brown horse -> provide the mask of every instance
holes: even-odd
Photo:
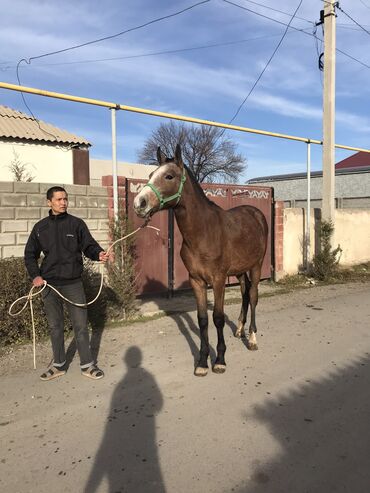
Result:
[[[255,311],[258,299],[258,284],[260,280],[262,264],[267,245],[268,227],[264,215],[259,209],[246,205],[236,207],[229,210],[224,210],[208,199],[190,171],[183,163],[180,146],[176,146],[175,158],[167,158],[158,147],[157,154],[159,166],[151,175],[148,182],[136,197],[134,203],[135,212],[141,217],[149,219],[155,212],[163,209],[173,208],[179,229],[183,237],[183,242],[180,255],[189,273],[190,282],[195,294],[201,343],[199,360],[195,370],[195,376],[206,376],[208,369],[209,344],[208,337],[207,291],[207,285],[213,286],[214,298],[213,320],[218,333],[217,357],[213,367],[213,372],[222,373],[226,370],[225,357],[226,347],[223,332],[225,322],[224,309],[224,298],[226,276],[237,276],[240,283],[242,295],[242,304],[236,337],[245,337],[244,329],[249,302],[251,306],[251,318],[247,347],[252,350],[258,349],[256,335]]]

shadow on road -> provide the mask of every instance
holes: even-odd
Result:
[[[281,454],[275,460],[264,462],[256,462],[253,474],[243,485],[237,485],[231,490],[237,493],[278,493],[294,492],[321,493],[325,492],[362,493],[370,491],[370,428],[369,424],[370,410],[370,358],[368,352],[364,357],[343,368],[337,368],[333,362],[333,371],[320,381],[307,381],[291,393],[280,395],[262,405],[257,405],[251,413],[246,413],[243,419],[255,419],[266,426],[282,448]]]
[[[138,347],[133,346],[126,350],[124,361],[128,367],[124,377],[117,385],[114,392],[103,438],[95,458],[94,464],[83,493],[93,493],[100,491],[99,487],[105,477],[110,487],[106,490],[110,493],[145,493],[149,492],[158,493],[164,493],[165,489],[158,457],[158,445],[156,435],[156,416],[160,411],[163,405],[162,395],[153,376],[141,366],[142,360],[142,353]]]
[[[180,306],[184,303],[184,294],[180,292],[180,294],[176,293],[170,300],[165,294],[162,296],[155,296],[155,304],[159,310],[163,312],[174,320],[188,344],[194,360],[194,367],[198,363],[199,357],[200,338],[198,325],[194,322],[187,310],[196,311],[196,302],[192,290],[188,289],[188,298],[184,307]],[[148,279],[146,284],[143,290],[150,290],[156,293],[160,292],[165,293],[167,288],[161,283],[152,279]],[[208,301],[209,330],[210,338],[214,330],[214,339],[216,342],[216,337],[217,331],[213,323],[212,314],[213,305]],[[237,327],[225,314],[225,330],[228,325],[235,335]],[[213,363],[216,358],[216,352],[210,343],[210,358]],[[146,297],[150,300],[150,294]],[[179,301],[181,295],[182,301]]]

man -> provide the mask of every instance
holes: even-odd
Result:
[[[76,303],[85,304],[86,300],[81,277],[83,269],[82,253],[92,260],[106,262],[109,256],[92,237],[84,221],[67,213],[68,197],[65,189],[59,186],[53,186],[46,193],[47,203],[50,208],[48,216],[35,224],[25,247],[25,264],[34,286],[41,287],[45,281],[56,289],[66,298]],[[64,335],[63,299],[53,290],[47,286],[42,292],[43,303],[50,331],[53,355],[53,362],[41,376],[41,380],[47,381],[66,374],[66,359]],[[98,368],[93,360],[90,348],[88,328],[87,309],[65,302],[73,328],[80,360],[81,374],[94,380],[103,378],[104,374],[102,370]],[[42,251],[44,256],[40,266],[38,260]]]

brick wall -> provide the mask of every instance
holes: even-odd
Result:
[[[53,184],[14,182],[0,182],[0,258],[17,257],[24,257],[24,247],[34,224],[47,215],[49,209],[46,202],[46,192]],[[64,185],[69,197],[69,205],[68,212],[84,220],[93,236],[105,249],[108,245],[109,223],[108,224],[109,189],[105,187],[78,185]]]
[[[102,177],[102,185],[106,188],[107,192],[108,202],[108,214],[109,218],[113,218],[114,213],[113,194],[113,177],[110,175]],[[122,207],[122,210],[125,210],[126,206],[126,178],[119,176],[117,178],[118,192],[118,196],[119,206]]]
[[[274,236],[275,258],[275,270],[274,275],[275,281],[279,280],[284,274],[284,260],[283,256],[284,246],[283,240],[284,240],[284,201],[275,201],[275,211]]]

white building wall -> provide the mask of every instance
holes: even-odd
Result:
[[[135,163],[117,162],[117,174],[126,178],[144,179],[148,179],[150,173],[158,167],[157,165],[147,165]],[[90,185],[100,186],[102,176],[113,175],[112,166],[112,160],[90,159]]]
[[[60,145],[56,146],[48,144],[34,143],[0,142],[0,181],[4,182],[9,181],[14,181],[14,177],[8,167],[15,158],[15,152],[21,163],[26,165],[26,170],[33,178],[32,182],[43,183],[58,184],[62,183],[67,184],[73,184],[73,161],[72,150],[65,146]]]

